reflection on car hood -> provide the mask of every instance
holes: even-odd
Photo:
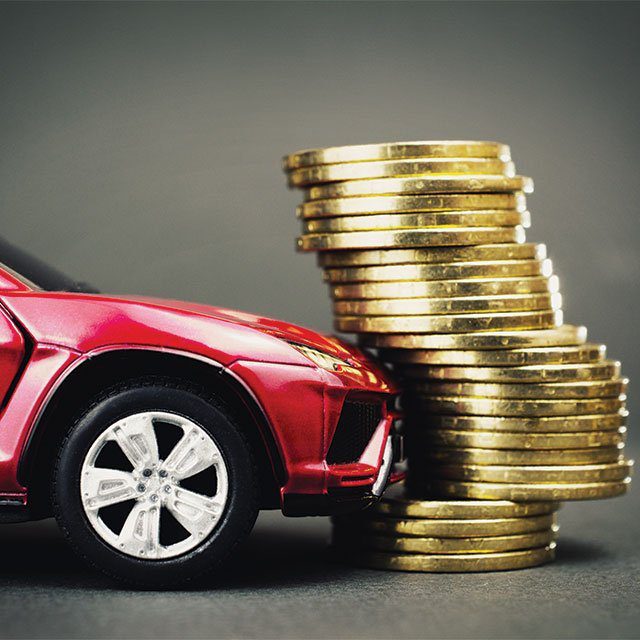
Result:
[[[364,360],[369,359],[355,347],[333,336],[329,336],[285,321],[269,318],[246,312],[217,307],[199,303],[139,296],[118,296],[118,299],[148,304],[209,317],[252,328],[280,339],[307,345],[340,358],[347,359],[354,357]]]

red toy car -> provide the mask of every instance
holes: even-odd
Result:
[[[374,501],[387,483],[393,463],[394,383],[367,356],[342,342],[287,323],[199,304],[146,298],[101,295],[74,282],[6,243],[0,243],[0,393],[0,519],[5,522],[55,516],[63,532],[82,557],[108,574],[135,583],[158,586],[178,583],[203,573],[226,556],[252,528],[259,508],[281,508],[286,515],[318,515],[359,508]]]

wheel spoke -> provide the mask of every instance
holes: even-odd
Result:
[[[139,502],[132,509],[126,519],[118,537],[118,546],[127,552],[143,556],[154,557],[158,554],[159,546],[160,520],[160,507],[156,505],[150,506],[144,502]]]
[[[82,479],[82,487],[83,501],[87,509],[94,510],[131,499],[136,497],[136,482],[131,473],[118,470],[94,467],[86,467],[83,472]]]
[[[177,481],[190,477],[211,466],[220,459],[217,448],[211,439],[204,436],[201,430],[188,429],[172,450],[164,462],[163,466]]]
[[[113,427],[113,435],[115,440],[135,468],[157,465],[159,461],[158,446],[152,420],[147,414],[139,414],[123,419]]]
[[[172,514],[189,533],[193,535],[202,535],[205,530],[209,530],[212,526],[219,518],[222,512],[224,505],[219,502],[214,498],[206,496],[181,488],[177,488],[174,492],[172,497],[166,502],[166,506]]]

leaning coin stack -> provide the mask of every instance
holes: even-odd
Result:
[[[532,180],[516,175],[508,147],[493,142],[453,141],[366,145],[303,151],[284,158],[291,185],[306,189],[305,202],[297,209],[304,228],[297,247],[304,251],[316,251],[333,299],[336,330],[357,333],[361,345],[378,350],[382,360],[392,366],[402,384],[409,468],[407,487],[412,499],[460,498],[460,511],[471,506],[465,499],[524,502],[601,498],[622,494],[628,486],[631,462],[623,458],[626,380],[620,377],[619,363],[605,359],[604,347],[587,343],[585,328],[563,324],[558,281],[543,245],[526,243],[524,228],[530,225],[524,194],[532,192]],[[387,512],[377,512],[378,519],[389,517]]]

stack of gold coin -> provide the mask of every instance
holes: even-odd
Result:
[[[516,174],[508,146],[494,142],[446,141],[351,146],[304,151],[284,158],[291,186],[305,188],[305,201],[297,209],[304,230],[297,243],[301,251],[316,251],[332,296],[336,330],[357,334],[360,345],[378,350],[382,360],[393,368],[403,387],[402,404],[409,462],[407,485],[411,497],[530,501],[549,501],[609,497],[626,491],[632,463],[624,458],[626,380],[620,376],[620,364],[606,359],[604,346],[587,343],[585,328],[563,324],[559,285],[544,246],[525,242],[525,229],[530,223],[524,195],[533,192],[532,180]]]
[[[540,565],[553,559],[557,531],[556,514],[559,504],[551,502],[516,503],[505,501],[441,500],[414,500],[385,496],[375,507],[357,516],[334,518],[333,545],[335,551],[353,562],[373,567],[406,571],[450,572],[488,571],[518,569]]]
[[[494,143],[471,142],[411,143],[347,147],[301,152],[285,158],[285,167],[289,174],[290,185],[306,188],[306,200],[297,210],[303,222],[303,234],[298,241],[299,249],[325,251],[415,247],[458,246],[519,241],[523,238],[523,227],[529,224],[522,193],[532,187],[529,180],[515,175],[507,146]]]
[[[624,458],[625,419],[624,398],[626,380],[620,377],[620,364],[604,358],[604,346],[586,345],[535,349],[467,351],[462,358],[444,350],[438,352],[438,365],[425,350],[401,350],[384,352],[388,361],[396,362],[404,383],[407,418],[415,427],[410,430],[412,463],[411,489],[419,492],[427,489],[461,497],[520,500],[568,500],[611,497],[623,493],[627,489],[632,462]],[[464,358],[476,360],[473,366],[462,364]],[[538,364],[515,364],[521,358]]]

